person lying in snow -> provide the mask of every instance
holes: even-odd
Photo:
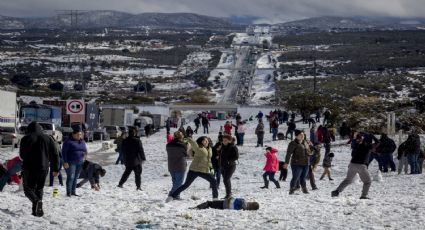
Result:
[[[239,198],[229,198],[229,199],[210,201],[208,201],[201,204],[191,209],[206,209],[210,208],[224,210],[224,209],[237,210],[258,210],[259,208],[259,203],[257,202],[246,202],[245,199]]]

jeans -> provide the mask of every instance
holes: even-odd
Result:
[[[63,160],[60,160],[59,171],[58,177],[59,183],[62,187],[63,183],[63,179],[62,174],[60,171],[61,167],[62,169],[63,164]],[[49,186],[53,186],[54,182],[54,178],[52,169],[52,165],[50,164],[49,181]]]
[[[171,172],[172,182],[172,187],[170,192],[169,193],[170,197],[173,192],[175,192],[181,185],[182,187],[183,181],[184,183],[185,172]]]
[[[372,152],[370,155],[369,160],[369,164],[368,164],[369,166],[371,162],[372,162],[375,158],[378,163],[379,169],[382,172],[384,168],[383,165],[382,157],[377,153]]]
[[[308,173],[309,167],[308,165],[291,165],[292,174],[292,178],[290,184],[290,188],[293,189],[299,184],[304,188],[306,187],[306,177]]]
[[[273,141],[276,141],[277,139],[278,128],[272,128],[272,132],[273,136],[272,134]]]
[[[236,165],[231,166],[223,167],[221,171],[222,171],[223,178],[223,182],[225,186],[226,194],[228,197],[232,195],[231,178],[233,175],[235,171],[236,167]]]
[[[210,187],[212,188],[212,192],[213,198],[218,198],[218,192],[217,188],[216,181],[212,175],[208,173],[197,172],[189,170],[184,184],[171,194],[172,197],[175,198],[179,197],[180,193],[190,187],[190,186],[198,176],[206,180],[210,183]]]
[[[392,172],[396,171],[396,167],[394,162],[393,159],[392,153],[386,153],[381,155],[382,157],[381,156],[383,167],[383,172],[388,172],[388,166],[390,166]]]
[[[291,136],[291,138],[289,139],[293,140],[293,135],[294,131],[292,130],[287,130],[286,135],[285,136],[287,140],[288,138],[288,134],[292,135]]]
[[[117,159],[115,163],[116,165],[120,163],[123,164],[124,164],[123,160],[123,156],[122,151],[119,151],[118,154],[119,154]]]
[[[12,175],[13,175],[22,170],[22,161],[19,161],[16,163],[9,169],[7,171],[1,178],[0,176],[0,192],[1,192],[8,181]]]
[[[244,137],[245,133],[238,133],[239,139],[239,145],[241,145],[241,147],[244,143]]]
[[[214,176],[216,180],[217,189],[218,189],[220,184],[222,173],[221,174],[221,169],[219,168],[215,169],[214,170]]]
[[[411,170],[411,174],[417,174],[419,173],[418,160],[419,154],[409,154],[408,152],[407,157]]]
[[[203,125],[203,128],[204,134],[209,134],[209,132],[208,127],[209,129],[208,125]]]
[[[275,172],[268,172],[266,171],[263,175],[264,185],[267,189],[268,188],[269,182],[269,180],[273,182],[276,186],[278,188],[280,188],[279,182],[276,180],[274,176],[275,176]],[[267,181],[267,176],[270,179],[268,180]]]
[[[67,177],[66,182],[66,187],[67,195],[76,193],[77,180],[79,177],[80,173],[82,169],[83,162],[71,162],[73,163],[68,163],[69,167],[66,170]]]
[[[119,182],[120,187],[121,186],[126,182],[132,171],[134,171],[135,175],[135,178],[136,188],[141,188],[141,179],[142,169],[142,165],[136,165],[138,166],[128,167],[126,166],[125,170]]]

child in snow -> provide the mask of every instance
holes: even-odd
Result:
[[[334,156],[334,153],[331,152],[331,153],[325,155],[324,160],[323,158],[323,163],[324,171],[320,179],[321,180],[323,180],[326,175],[327,175],[330,181],[334,180],[331,177],[331,170],[330,172],[332,160]]]
[[[285,169],[284,166],[285,162],[283,161],[279,161],[279,170],[280,172],[279,181],[286,181],[288,170],[289,169]]]
[[[167,131],[167,135],[166,136],[167,140],[167,144],[174,140],[174,136],[169,133],[171,132]]]
[[[277,154],[278,150],[274,148],[270,147],[267,147],[266,150],[265,156],[267,160],[264,169],[265,173],[263,175],[264,182],[264,186],[260,188],[264,189],[268,188],[269,182],[266,177],[269,177],[269,180],[273,182],[276,186],[276,188],[280,188],[280,185],[278,181],[276,181],[274,177],[279,168],[279,160],[278,162]]]
[[[206,209],[210,208],[224,210],[224,209],[239,210],[258,210],[259,206],[258,202],[246,202],[245,199],[239,198],[231,198],[222,200],[209,201],[205,202],[199,205],[192,209]]]

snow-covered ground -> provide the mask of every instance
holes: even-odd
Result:
[[[188,209],[212,198],[208,183],[198,178],[189,189],[182,193],[183,201],[164,202],[171,185],[171,179],[168,175],[165,146],[165,130],[147,138],[142,138],[147,158],[143,171],[142,180],[143,191],[136,192],[132,175],[122,189],[116,187],[124,168],[120,165],[106,165],[107,175],[101,179],[102,190],[98,192],[92,191],[88,185],[76,191],[83,196],[76,198],[65,198],[65,187],[60,187],[60,198],[52,198],[52,188],[46,186],[44,200],[45,216],[41,218],[31,217],[31,205],[22,192],[16,193],[17,186],[6,186],[4,192],[0,193],[0,229],[134,229],[137,222],[146,222],[156,225],[152,228],[163,229],[423,229],[425,222],[425,179],[423,175],[397,175],[393,173],[385,174],[382,182],[373,181],[370,193],[371,200],[360,200],[361,184],[357,183],[350,186],[337,198],[331,198],[330,193],[344,178],[350,158],[349,146],[343,145],[343,141],[338,141],[332,149],[336,156],[333,162],[332,175],[335,181],[317,180],[318,190],[312,191],[308,194],[288,195],[289,182],[281,182],[282,189],[271,188],[266,190],[259,189],[263,184],[261,175],[265,163],[264,148],[255,148],[254,128],[257,122],[253,121],[247,123],[246,145],[240,148],[240,157],[236,172],[232,180],[234,196],[260,202],[260,211],[204,210],[194,210]],[[266,133],[265,144],[279,148],[279,159],[283,159],[289,141],[271,141],[271,135]],[[98,159],[105,158],[100,162],[114,162],[116,155],[111,150],[94,154]],[[219,128],[223,121],[212,121],[211,138],[216,141]],[[370,167],[370,173],[375,174],[378,166],[374,163]],[[220,197],[224,197],[224,185],[220,184]],[[316,178],[320,176],[323,170],[320,165],[316,173]],[[286,125],[279,130],[286,131]],[[291,178],[290,172],[287,179]],[[195,200],[190,198],[200,198]]]

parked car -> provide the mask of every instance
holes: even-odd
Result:
[[[118,126],[104,126],[104,127],[106,131],[109,135],[111,139],[115,139],[121,136],[122,132]]]
[[[44,133],[53,137],[54,140],[59,143],[62,143],[63,139],[63,135],[62,133],[56,125],[52,123],[47,123],[41,122],[39,123],[43,129]]]
[[[2,137],[1,144],[4,145],[11,145],[17,147],[19,146],[21,140],[24,135],[20,132],[14,127],[0,127],[0,133]]]
[[[97,129],[93,131],[93,140],[110,140],[110,136],[106,131],[105,129]]]
[[[72,134],[73,130],[71,127],[60,127],[60,131],[61,131],[63,136],[62,141],[64,141],[66,139]]]
[[[77,123],[73,123],[72,122],[71,127],[80,126],[82,130],[84,137],[83,137],[86,142],[92,142],[93,140],[93,131],[92,131],[87,128],[87,124],[83,123],[75,122]]]
[[[122,131],[120,132],[128,132],[128,128],[129,127],[121,126],[118,128]]]

